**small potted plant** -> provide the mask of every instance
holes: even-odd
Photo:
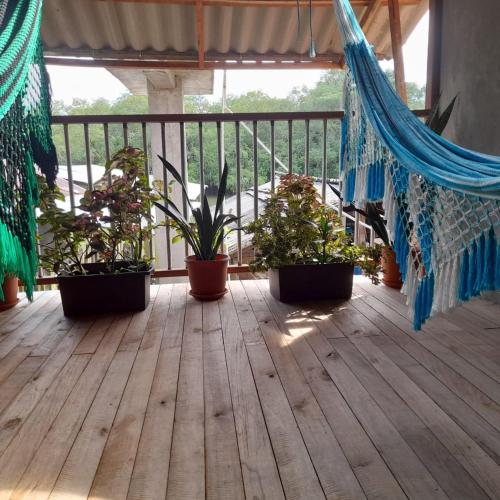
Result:
[[[0,311],[4,311],[13,307],[18,303],[18,288],[19,290],[18,281],[18,277],[14,275],[6,274],[5,273],[3,282],[1,287],[0,300]]]
[[[229,256],[219,253],[228,226],[238,221],[238,217],[222,213],[223,203],[226,192],[228,170],[227,163],[224,167],[221,178],[213,216],[210,208],[206,194],[204,194],[200,208],[194,208],[189,199],[187,188],[176,169],[164,158],[159,157],[167,171],[181,187],[192,214],[192,219],[186,219],[173,201],[167,197],[163,197],[164,205],[155,202],[156,206],[170,218],[169,223],[177,232],[176,240],[185,239],[194,254],[187,257],[186,262],[191,289],[190,294],[199,300],[215,300],[223,296],[226,292],[227,271]]]
[[[282,177],[276,191],[268,200],[261,216],[244,229],[253,236],[252,242],[257,256],[250,266],[252,271],[268,271],[271,294],[280,301],[287,302],[327,299],[349,299],[352,293],[354,265],[360,266],[374,281],[378,283],[378,268],[379,247],[373,248],[356,246],[345,232],[340,219],[335,210],[321,202],[311,177],[288,174]]]
[[[40,214],[38,223],[42,229],[40,239],[42,249],[40,259],[43,268],[57,275],[65,315],[136,310],[144,310],[149,302],[150,277],[151,271],[150,259],[144,254],[153,229],[150,209],[157,196],[149,186],[145,165],[145,154],[139,149],[126,147],[115,154],[107,165],[103,178],[83,194],[77,213],[68,212],[58,207],[57,200],[65,200],[59,188],[52,189],[47,186],[42,177],[39,178],[40,190]]]

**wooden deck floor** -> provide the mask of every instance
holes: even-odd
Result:
[[[375,287],[359,279],[351,302],[298,307],[281,304],[269,297],[266,280],[231,281],[229,294],[218,302],[199,304],[186,294],[186,284],[155,286],[151,305],[145,312],[73,321],[62,316],[58,292],[42,292],[30,306],[23,301],[16,309],[0,314],[0,499],[165,499],[171,500],[304,499],[465,499],[500,498],[500,306],[481,300],[462,306],[449,315],[433,319],[420,334],[413,333],[400,294],[385,287]]]

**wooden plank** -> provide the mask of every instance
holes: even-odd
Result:
[[[178,386],[177,399],[174,424],[167,490],[167,500],[190,500],[205,497],[204,425],[203,369],[202,350],[202,305],[190,296],[187,302]]]
[[[131,500],[155,500],[159,498],[165,498],[167,486],[174,419],[183,330],[186,305],[186,287],[185,283],[173,284],[172,298],[162,342],[150,395],[127,498]]]
[[[34,347],[29,356],[48,356],[54,350],[74,324],[74,319],[65,317],[62,317],[45,338]]]
[[[25,295],[23,297],[19,297],[19,301],[16,306],[7,310],[0,312],[0,328],[11,319],[19,314],[27,308],[31,304]],[[40,292],[35,292],[34,294],[33,301],[37,300],[43,294]]]
[[[95,465],[98,466],[93,483],[90,476],[88,486],[92,485],[89,498],[99,499],[104,498],[125,499],[127,494],[150,392],[163,334],[168,316],[172,289],[171,285],[162,285],[153,306],[147,325],[143,329],[144,335],[128,381],[100,461],[95,457]],[[79,474],[79,468],[77,464],[73,469],[73,475]]]
[[[327,334],[329,338],[341,337],[382,335],[381,331],[354,308],[349,302],[333,303],[324,302],[318,304],[318,308],[322,313],[327,315],[329,320],[333,323],[336,328],[333,334]]]
[[[308,330],[303,335],[309,344],[370,438],[388,465],[406,494],[411,498],[447,498],[431,475],[368,393],[329,342],[320,332],[311,320]]]
[[[2,385],[0,385],[0,413],[5,409],[17,394],[21,391],[24,386],[37,371],[47,358],[43,357],[28,357],[23,361]]]
[[[283,332],[289,336],[288,344],[340,445],[351,467],[359,481],[367,498],[389,498],[393,499],[407,498],[391,472],[347,404],[330,377],[306,340],[312,322],[305,314],[301,319],[297,314],[293,314],[295,307],[279,303],[267,294],[266,296]],[[287,314],[292,315],[293,322],[287,322]]]
[[[471,476],[464,469],[457,460],[422,421],[411,408],[411,402],[401,399],[398,395],[361,353],[355,346],[359,344],[356,340],[352,342],[342,339],[334,339],[331,343],[384,412],[389,418],[398,431],[434,477],[449,498],[466,500],[471,498],[478,499],[487,497]]]
[[[357,339],[353,341],[366,358],[370,361],[375,368],[393,388],[403,400],[407,402],[415,412],[450,452],[471,475],[484,490],[489,495],[494,498],[500,490],[500,477],[498,465],[449,417],[417,386],[369,339]]]
[[[0,416],[0,455],[4,452],[19,428],[31,412],[71,356],[73,350],[92,325],[93,320],[88,320],[78,321],[57,348],[47,359],[37,372],[24,387]]]
[[[50,497],[64,499],[68,491],[86,498],[90,491],[105,446],[111,436],[110,431],[123,395],[133,365],[136,361],[139,344],[135,350],[129,349],[121,351],[118,349],[114,357],[89,411],[60,473]],[[153,314],[156,307],[164,306],[163,301],[154,301],[158,286],[152,297],[152,305],[145,314],[136,317],[135,321],[131,322],[121,341],[127,336],[134,338],[143,335],[149,311]],[[134,329],[133,335],[129,332]]]
[[[468,302],[463,303],[462,308],[472,312],[476,315],[482,316],[490,321],[495,325],[500,326],[500,307],[497,303],[491,302],[485,299],[475,299]]]
[[[43,309],[50,300],[54,300],[57,295],[57,291],[49,291],[47,292],[39,293],[34,301],[30,303],[27,303],[26,307],[17,310],[17,306],[7,311],[1,313],[0,318],[1,320],[5,314],[5,319],[0,324],[0,339],[4,339],[6,335],[12,332],[17,332],[24,322],[31,318],[34,314],[43,313]]]
[[[344,338],[345,336],[341,329],[331,319],[332,313],[330,312],[334,307],[332,304],[329,308],[317,306],[317,304],[313,305],[309,304],[305,305],[301,305],[307,315],[314,320],[316,326],[326,338]]]
[[[229,282],[252,371],[281,479],[286,498],[310,500],[325,497],[292,411],[274,364],[261,334],[258,323],[241,282]],[[269,312],[267,317],[271,322],[272,316]]]
[[[495,380],[500,380],[500,370],[499,365],[500,357],[497,349],[493,346],[498,345],[500,348],[500,342],[493,343],[487,336],[481,334],[476,326],[468,331],[464,328],[464,323],[458,320],[451,321],[460,309],[453,309],[452,314],[438,315],[425,324],[422,331],[445,346],[471,363],[477,368],[483,371]],[[384,287],[374,287],[370,285],[363,284],[364,289],[369,290],[376,296],[381,295],[387,304],[404,317],[409,319],[409,311],[403,295]]]
[[[211,500],[235,500],[245,498],[240,460],[239,456],[235,425],[222,334],[220,313],[217,302],[208,302],[203,304],[203,360],[204,382],[205,419],[206,499]]]
[[[259,307],[254,307],[263,297],[258,287],[262,280],[242,282],[251,304],[277,371],[312,461],[325,494],[326,498],[366,498],[355,476],[318,403],[306,381],[291,351],[287,348],[289,344],[289,336],[281,332],[274,318],[270,322],[266,319],[260,323]],[[265,300],[263,304],[267,310],[263,317],[267,319],[267,312],[273,312]]]
[[[260,402],[245,346],[234,303],[231,295],[226,296],[219,301],[221,321],[233,410],[246,497],[250,499],[257,498],[264,500],[284,500],[284,494]]]
[[[119,346],[118,351],[131,350],[129,351],[137,352],[141,344],[144,334],[144,330],[139,327],[131,325],[132,327],[128,328]],[[150,301],[152,305],[155,302],[161,287],[160,285],[152,285],[150,291]]]
[[[16,488],[17,494],[16,498],[30,498],[45,499],[49,496],[80,429],[90,407],[115,354],[121,339],[130,323],[130,315],[123,315],[117,318],[112,324],[96,352],[92,357],[80,378],[36,453]],[[110,317],[100,319],[97,323],[110,321]],[[147,311],[133,316],[141,316],[148,313]],[[50,456],[50,460],[46,459]]]
[[[58,295],[48,293],[39,299],[11,321],[4,325],[0,333],[0,359],[4,358],[11,350],[22,342],[27,337],[35,337],[38,342],[47,332],[47,324],[44,324],[46,320],[58,306]]]
[[[59,499],[63,500],[67,498],[68,492],[78,498],[87,498],[103,450],[105,445],[129,375],[136,355],[133,351],[123,351],[116,353],[105,376],[82,426],[60,472],[49,498],[53,500]]]
[[[494,401],[500,404],[500,384],[471,364],[470,362],[459,355],[453,350],[446,346],[446,342],[441,339],[442,335],[434,338],[428,336],[416,335],[411,328],[411,321],[404,316],[395,311],[387,313],[390,320],[395,317],[398,321],[397,315],[406,322],[406,332],[417,340],[422,345],[474,385],[478,388]],[[370,297],[364,297],[367,301],[373,299]],[[482,362],[486,365],[487,359]],[[463,349],[465,352],[466,348],[464,345]],[[424,327],[424,332],[428,331]],[[403,308],[402,303],[399,307]],[[364,288],[363,284],[360,288]]]
[[[90,356],[72,356],[63,368],[56,379],[32,412],[0,458],[0,500],[7,500],[14,491],[15,487],[31,460],[75,384],[89,361]]]
[[[401,24],[399,0],[388,0],[389,16],[389,22],[391,37],[393,60],[394,58],[394,68],[396,89],[403,102],[407,103],[407,94],[405,78],[404,61],[402,47],[402,39]]]
[[[420,338],[413,330],[411,323],[382,302],[368,294],[359,294],[353,303],[357,309],[382,328],[386,334],[433,374],[434,376],[465,401],[486,420],[497,429],[500,430],[500,405],[481,392],[461,374],[453,369],[418,342]]]
[[[372,341],[395,363],[453,419],[475,440],[477,444],[483,448],[496,463],[500,465],[500,432],[495,429],[476,413],[472,408],[449,389],[392,340],[386,337],[380,337]]]

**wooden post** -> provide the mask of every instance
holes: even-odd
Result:
[[[429,29],[428,50],[427,73],[426,98],[426,108],[430,109],[439,99],[441,83],[441,62],[442,40],[443,0],[429,0]]]
[[[205,44],[204,21],[204,9],[203,4],[201,0],[197,0],[196,5],[196,23],[198,43],[198,67],[202,70],[205,66]]]
[[[396,89],[402,100],[406,103],[407,99],[403,54],[402,49],[402,39],[399,0],[388,0],[389,14],[389,18],[394,66]]]

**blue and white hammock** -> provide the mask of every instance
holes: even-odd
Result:
[[[419,329],[432,314],[445,311],[484,292],[500,289],[500,158],[474,152],[454,145],[433,132],[412,113],[398,96],[381,68],[360,27],[348,0],[333,0],[338,23],[342,34],[346,61],[349,69],[345,87],[344,104],[345,115],[342,125],[341,175],[343,186],[344,203],[363,208],[368,201],[383,203],[388,230],[398,261],[415,328]]]

